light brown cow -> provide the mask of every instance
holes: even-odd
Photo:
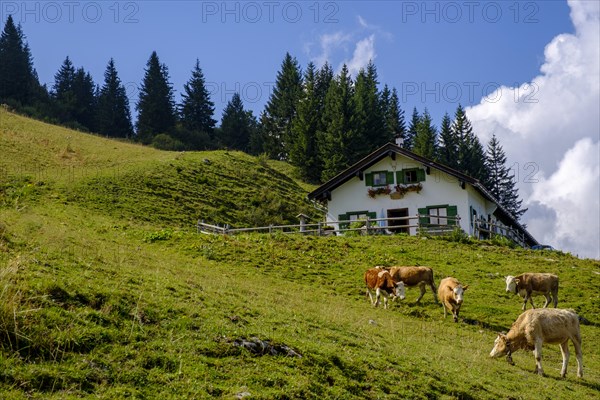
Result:
[[[468,289],[468,285],[463,285],[456,279],[452,277],[448,277],[443,279],[442,279],[438,287],[438,297],[442,303],[444,311],[444,319],[447,315],[447,310],[452,311],[454,322],[457,322],[460,309],[463,302],[463,293]]]
[[[541,363],[542,355],[542,343],[560,344],[563,361],[561,372],[561,378],[566,376],[569,357],[568,340],[572,341],[575,349],[578,367],[577,376],[583,378],[583,367],[579,318],[574,310],[556,309],[531,309],[522,313],[512,325],[510,331],[506,334],[499,334],[495,341],[494,346],[490,354],[491,358],[506,355],[509,363],[513,364],[511,354],[519,349],[532,350],[536,361],[536,367],[535,372],[543,376],[543,371]]]
[[[555,309],[557,307],[558,301],[558,288],[559,280],[557,275],[546,273],[525,273],[515,277],[511,276],[506,276],[506,291],[519,295],[524,298],[522,310],[526,310],[526,305],[528,300],[530,301],[532,308],[535,308],[532,297],[534,295],[544,295],[546,301],[543,307],[547,308],[552,298]]]
[[[434,282],[433,272],[432,268],[423,266],[396,266],[390,268],[390,274],[395,281],[403,281],[405,286],[410,287],[418,286],[420,290],[420,295],[416,301],[418,303],[424,295],[426,291],[425,285],[428,285],[431,289],[436,303],[438,303],[436,295],[436,288]]]
[[[375,267],[365,271],[364,277],[367,288],[367,293],[373,306],[378,306],[380,294],[384,297],[384,309],[387,309],[388,298],[390,294],[395,297],[400,297],[400,299],[404,299],[405,295],[404,283],[400,281],[398,282],[394,281],[388,271],[380,268]],[[375,291],[376,300],[373,301],[372,291]]]

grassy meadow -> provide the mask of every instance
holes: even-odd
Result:
[[[582,260],[565,253],[514,249],[487,242],[460,242],[407,236],[327,237],[258,234],[213,236],[195,233],[197,219],[240,226],[293,222],[300,211],[317,218],[317,211],[303,199],[311,187],[297,180],[289,165],[226,151],[191,153],[163,152],[48,125],[0,110],[0,399],[239,399],[597,399],[600,389],[600,261]],[[528,271],[553,272],[560,276],[559,307],[575,309],[591,323],[582,326],[584,379],[577,379],[573,350],[566,379],[560,379],[561,355],[558,346],[544,346],[543,361],[545,378],[533,374],[535,363],[531,352],[518,351],[513,357],[515,365],[488,357],[497,331],[506,330],[521,312],[521,299],[504,292],[504,276]],[[447,318],[429,291],[417,306],[418,289],[408,289],[406,300],[393,302],[388,310],[372,307],[366,297],[362,275],[372,265],[431,265],[437,282],[450,275],[469,285],[458,324]],[[240,345],[244,341],[271,345],[279,354],[257,354]],[[540,306],[543,297],[533,299]]]

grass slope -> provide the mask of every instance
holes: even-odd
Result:
[[[137,398],[142,399],[220,398],[285,399],[337,398],[342,399],[510,399],[596,399],[600,389],[600,262],[580,259],[562,253],[515,250],[482,242],[465,244],[404,236],[329,238],[276,235],[247,235],[219,237],[196,234],[188,222],[211,210],[236,222],[242,215],[250,223],[252,198],[268,187],[277,199],[302,208],[303,188],[280,168],[238,153],[165,153],[48,126],[0,111],[0,149],[11,148],[11,156],[1,159],[5,167],[23,160],[25,167],[0,176],[0,398],[15,399]],[[557,345],[544,348],[543,363],[547,377],[533,375],[534,359],[529,351],[514,354],[515,366],[488,357],[497,330],[508,329],[520,312],[521,300],[504,292],[503,276],[526,271],[554,272],[560,276],[559,307],[574,308],[593,324],[582,326],[585,378],[576,379],[573,356],[566,379],[559,379],[561,356]],[[393,303],[390,310],[372,308],[365,297],[361,273],[374,265],[417,264],[433,266],[437,282],[449,274],[470,285],[458,325],[442,318],[442,310],[427,292],[420,306],[413,303],[418,290],[408,290],[406,301]],[[302,356],[256,355],[235,343],[254,338],[268,341],[278,349],[292,349]],[[78,149],[80,165],[93,166],[95,174],[55,174],[73,162],[59,157],[69,135],[71,149]],[[32,131],[49,142],[48,148],[31,146],[29,155],[25,138]],[[37,176],[30,160],[47,160]],[[102,146],[118,147],[103,154]],[[261,214],[267,218],[274,205]]]

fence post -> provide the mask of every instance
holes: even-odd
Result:
[[[318,236],[322,236],[322,225],[320,221],[319,220],[317,230],[317,234]]]
[[[271,223],[269,226],[269,233],[272,234],[273,226]]]
[[[370,232],[370,218],[367,216],[365,223],[366,233],[368,236]]]

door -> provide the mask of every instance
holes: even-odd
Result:
[[[408,208],[404,208],[400,209],[393,209],[387,210],[387,218],[401,218],[403,219],[391,220],[388,221],[388,228],[391,232],[396,233],[404,233],[409,234],[409,227],[410,223],[408,218],[402,218],[404,217],[408,217],[409,213]]]

